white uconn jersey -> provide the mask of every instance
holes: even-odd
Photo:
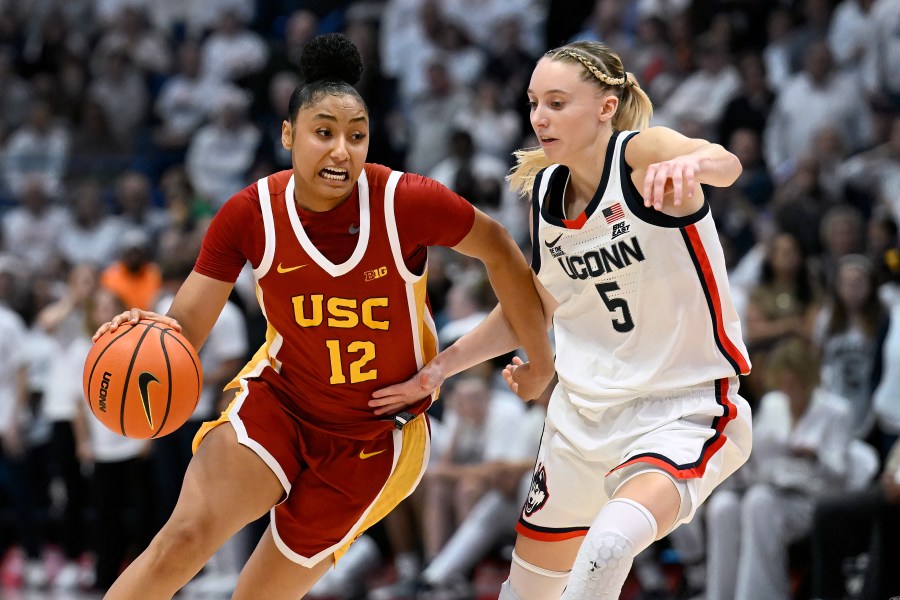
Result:
[[[631,169],[624,160],[624,147],[635,132],[614,132],[609,145],[600,186],[583,214],[572,220],[563,219],[563,197],[569,170],[556,164],[542,171],[536,178],[533,196],[533,267],[543,285],[560,304],[553,319],[557,350],[556,367],[561,383],[573,393],[572,401],[582,409],[610,405],[659,390],[668,390],[748,373],[750,366],[727,281],[724,258],[708,205],[687,217],[672,217],[645,207],[641,195],[630,180]]]

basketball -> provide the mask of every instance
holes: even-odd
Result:
[[[104,334],[95,342],[86,359],[83,375],[84,393],[93,415],[110,430],[126,437],[140,439],[156,438],[169,434],[184,424],[196,408],[202,387],[202,369],[197,353],[186,338],[172,328],[154,321],[143,320],[133,326],[126,324]]]

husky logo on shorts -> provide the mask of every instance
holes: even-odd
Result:
[[[542,508],[546,502],[549,496],[546,479],[546,472],[542,464],[537,468],[533,477],[524,509],[524,515],[530,516]]]

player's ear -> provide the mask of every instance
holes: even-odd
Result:
[[[599,112],[598,117],[600,121],[604,121],[611,120],[615,114],[618,107],[619,101],[618,97],[613,94],[605,94],[600,101]]]
[[[287,150],[291,150],[293,145],[292,141],[293,135],[292,126],[290,122],[285,119],[282,124],[282,130],[281,139],[283,147]]]

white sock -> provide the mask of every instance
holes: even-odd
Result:
[[[589,598],[600,600],[618,600],[623,585],[631,568],[635,556],[655,541],[657,534],[657,524],[654,517],[644,506],[630,499],[621,498],[609,501],[600,512],[588,532],[576,557],[569,584],[562,596],[562,600],[582,600]]]

